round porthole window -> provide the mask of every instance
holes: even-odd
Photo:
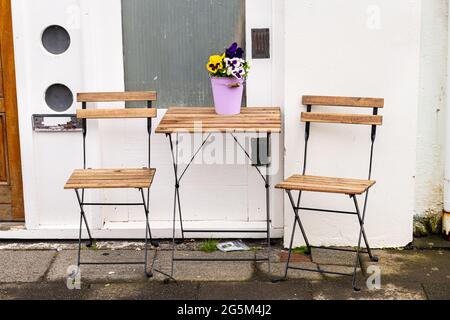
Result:
[[[69,48],[71,41],[70,35],[66,29],[60,26],[56,25],[48,26],[44,31],[42,35],[42,43],[45,49],[49,52],[53,54],[58,55],[64,53]]]
[[[73,95],[70,89],[66,86],[62,84],[53,84],[46,90],[45,95],[45,100],[48,107],[57,112],[62,112],[68,110],[72,105],[74,100]]]

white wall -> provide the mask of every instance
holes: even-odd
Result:
[[[283,111],[285,136],[274,139],[285,147],[285,166],[274,172],[273,183],[301,170],[304,127],[299,121],[302,94],[370,96],[386,98],[384,125],[379,130],[375,151],[374,177],[378,182],[370,196],[366,230],[373,246],[403,246],[412,240],[412,215],[440,209],[442,124],[439,109],[444,102],[445,72],[445,0],[422,1],[418,0],[247,0],[247,39],[252,27],[271,27],[271,59],[254,61],[254,70],[248,84],[248,105],[280,105]],[[33,113],[50,113],[42,98],[45,87],[54,82],[64,82],[75,92],[82,91],[123,90],[123,71],[120,0],[13,0],[13,13],[24,186],[27,232],[9,232],[5,237],[57,237],[68,238],[76,236],[78,211],[73,193],[61,189],[72,168],[81,166],[81,134],[71,133],[49,134],[32,132],[30,118]],[[216,225],[234,225],[263,219],[263,189],[253,168],[234,166],[229,174],[215,166],[208,167],[195,165],[190,175],[186,177],[183,199],[186,216],[201,227],[199,220],[209,217]],[[309,163],[309,173],[365,178],[366,174],[369,148],[369,128],[313,125]],[[119,131],[114,130],[110,122],[89,126],[88,166],[134,165],[143,167],[146,163],[145,131],[137,120],[119,125]],[[153,165],[158,168],[152,198],[153,227],[157,236],[169,236],[173,189],[173,182],[167,141],[160,135],[153,139]],[[319,244],[355,244],[357,229],[353,217],[339,217],[306,213],[305,220],[312,242]],[[142,228],[142,214],[134,209],[121,211],[105,208],[87,215],[98,237],[130,237]],[[70,30],[73,45],[67,53],[57,57],[47,54],[39,43],[42,29],[51,24],[61,24]],[[293,217],[290,205],[280,190],[272,190],[272,209],[275,228],[279,237],[284,223],[286,240],[290,235]],[[305,205],[336,206],[352,210],[352,203],[345,197],[324,198],[317,194],[307,194]],[[196,196],[213,189],[207,204],[199,205]],[[104,194],[93,193],[92,199],[110,199],[112,192]],[[125,148],[126,152],[121,161],[113,147]],[[282,164],[284,154],[281,149],[275,164]],[[206,188],[194,187],[199,180],[205,182]],[[225,182],[225,188],[218,188],[217,181]],[[131,199],[135,195],[126,193],[123,200]],[[225,216],[226,220],[216,220],[220,216]]]
[[[422,216],[429,214],[441,214],[443,207],[444,156],[445,119],[447,68],[448,0],[443,0],[422,1],[422,20],[420,66],[420,82],[417,135],[417,168],[415,178],[415,214]]]
[[[37,133],[32,131],[30,118],[33,113],[53,113],[45,104],[42,97],[48,84],[58,82],[66,84],[74,93],[84,91],[123,91],[124,87],[121,9],[121,0],[47,0],[32,2],[25,0],[13,0],[13,14],[15,41],[20,131],[22,144],[24,189],[27,232],[10,232],[4,237],[17,237],[72,238],[77,236],[79,213],[74,193],[61,189],[73,169],[82,167],[81,133]],[[246,165],[200,165],[195,162],[184,178],[181,188],[185,226],[197,228],[207,227],[202,221],[213,223],[211,227],[248,229],[265,227],[264,184],[254,168]],[[106,121],[97,123],[93,121],[88,125],[87,162],[88,167],[142,167],[147,165],[147,138],[145,122],[140,120],[131,120],[122,122]],[[152,135],[152,165],[158,169],[151,193],[151,215],[153,234],[158,237],[171,237],[171,224],[173,197],[173,172],[168,142],[164,135]],[[139,230],[144,231],[144,216],[142,208],[106,207],[86,210],[95,237],[141,237]],[[283,57],[278,48],[273,53],[274,58],[255,64],[248,90],[248,105],[263,106],[280,105],[281,84],[272,90],[271,83],[275,77],[265,77],[262,83],[258,74],[271,72],[272,60],[279,64]],[[42,47],[40,39],[42,31],[51,24],[61,25],[68,29],[72,39],[71,46],[67,52],[57,57],[48,54]],[[252,27],[272,27],[272,0],[266,0],[264,7],[258,2],[248,0],[247,35]],[[87,192],[89,201],[137,201],[140,195],[133,191],[109,190],[104,192],[96,191]],[[283,199],[281,195],[272,191],[273,236],[282,237],[283,223]],[[281,179],[283,167],[281,153],[279,153],[280,135],[274,135],[274,181]],[[189,137],[184,137],[182,144],[185,153],[191,149]],[[74,103],[68,113],[74,113],[79,104]],[[154,128],[163,115],[165,110],[160,110]],[[223,143],[219,134],[216,138],[219,149]],[[99,104],[88,107],[114,106]],[[238,135],[243,143],[245,136]],[[204,155],[208,155],[211,150],[206,150]]]
[[[383,0],[286,0],[285,15],[286,44],[285,113],[286,177],[301,170],[302,161],[304,125],[299,122],[300,112],[305,109],[300,102],[301,94],[364,96],[385,98],[384,125],[379,129],[375,151],[373,176],[378,182],[371,192],[366,221],[366,231],[373,247],[402,246],[412,241],[412,226],[414,207],[414,184],[417,130],[416,126],[419,85],[420,1],[402,0],[395,1]],[[335,125],[313,125],[311,132],[308,173],[323,175],[366,178],[369,154],[370,128]],[[354,245],[357,241],[357,223],[354,216],[347,217],[304,213],[302,216],[312,242],[317,245]],[[321,194],[305,193],[303,204],[307,206],[336,207],[346,210],[354,209],[348,197],[340,196],[325,197]],[[292,210],[286,199],[285,206],[285,239],[289,238],[293,219]],[[296,245],[301,243],[297,237]]]

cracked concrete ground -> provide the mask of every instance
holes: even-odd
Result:
[[[286,299],[295,300],[304,299],[450,299],[450,249],[440,246],[437,250],[430,245],[430,241],[422,240],[426,249],[396,250],[375,250],[380,260],[376,264],[363,257],[362,261],[364,273],[357,273],[362,292],[353,292],[351,285],[351,277],[321,274],[289,269],[288,281],[272,283],[271,279],[283,276],[285,263],[279,260],[283,250],[280,246],[274,246],[270,274],[267,262],[175,262],[174,273],[177,283],[164,284],[165,276],[155,272],[154,277],[149,279],[145,276],[142,265],[82,265],[81,270],[81,288],[69,290],[67,286],[67,277],[77,260],[76,242],[46,242],[36,243],[0,242],[0,299],[151,299],[155,300],[170,299],[202,300],[213,299],[235,300]],[[141,242],[98,242],[94,248],[82,250],[82,261],[143,261],[143,253]],[[351,272],[355,257],[353,253],[339,252],[315,249],[313,253],[313,262],[308,262],[308,257],[300,256],[295,265],[316,269],[319,264],[323,271]],[[198,242],[187,242],[177,246],[176,256],[187,258],[205,256],[211,258],[230,257],[253,258],[265,254],[264,249],[235,253],[205,253],[198,251]],[[167,273],[171,272],[171,254],[169,242],[162,242],[155,255],[154,247],[148,254],[149,262],[154,261],[154,268]],[[368,289],[365,279],[374,273],[380,273],[381,284],[378,289]],[[262,248],[261,243],[255,242],[251,247]]]

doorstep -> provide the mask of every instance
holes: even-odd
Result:
[[[14,222],[3,222],[1,223],[0,224],[0,231],[13,231],[22,230],[26,230],[25,225],[25,223],[19,222],[20,223]]]

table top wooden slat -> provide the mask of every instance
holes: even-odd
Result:
[[[315,176],[311,176],[293,175],[284,181],[276,185],[277,189],[296,190],[318,192],[349,194],[348,195],[362,194],[377,182],[370,180],[351,179],[343,178],[338,178]]]
[[[79,169],[74,171],[63,188],[67,189],[92,189],[115,188],[148,188],[151,186],[156,170],[154,169],[140,168],[142,169],[85,169],[87,170]]]
[[[181,132],[190,133],[213,132],[221,133],[230,132],[262,132],[281,133],[281,112],[279,107],[252,107],[242,108],[241,113],[237,115],[229,116],[217,115],[214,108],[206,107],[171,107],[166,113],[155,132],[158,133],[168,133]]]

